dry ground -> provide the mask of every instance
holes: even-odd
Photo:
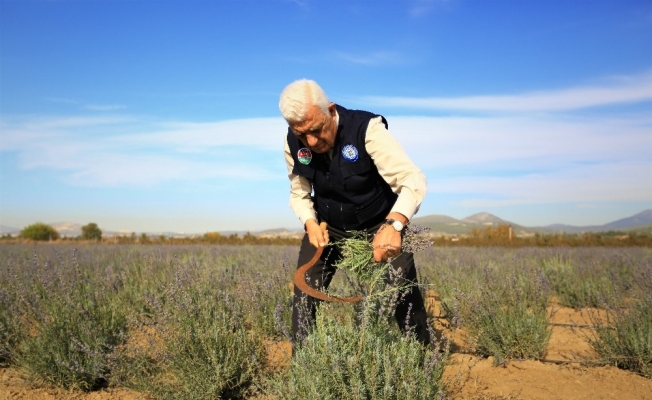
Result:
[[[449,386],[454,399],[492,400],[497,399],[539,399],[543,400],[562,399],[631,399],[652,400],[652,380],[609,366],[592,366],[591,362],[598,359],[586,340],[591,328],[577,326],[592,325],[586,309],[582,312],[562,307],[553,302],[550,307],[552,328],[552,335],[545,359],[550,362],[528,361],[512,361],[502,366],[494,367],[491,359],[480,359],[474,356],[461,353],[453,354],[445,375],[445,380]],[[15,369],[0,369],[0,400],[10,399],[59,400],[107,400],[111,399],[126,400],[148,399],[144,395],[124,389],[111,389],[90,393],[70,392],[58,389],[31,387]],[[288,364],[290,355],[290,344],[286,342],[271,342],[267,343],[271,360],[280,368]],[[453,337],[455,346],[463,350],[466,346],[463,332],[450,332],[443,322],[438,322],[438,329]],[[433,296],[428,299],[433,315],[438,316],[440,311],[437,297]]]

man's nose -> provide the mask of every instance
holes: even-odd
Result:
[[[317,137],[313,135],[307,134],[306,137],[306,141],[308,145],[309,146],[311,147],[316,145],[318,143],[318,139]]]

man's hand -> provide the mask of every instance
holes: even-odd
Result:
[[[305,226],[308,236],[310,244],[317,248],[327,246],[329,239],[328,232],[324,223],[322,223],[323,227],[318,224],[316,220],[310,219],[306,222]]]
[[[402,241],[401,232],[397,231],[390,225],[381,225],[376,234],[373,240],[373,246],[374,250],[373,254],[375,262],[385,262],[389,258],[398,256],[401,252]],[[408,223],[407,218],[401,214],[397,213],[390,213],[387,218],[401,221],[405,225]]]

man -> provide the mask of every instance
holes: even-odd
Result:
[[[417,279],[412,253],[401,253],[402,230],[417,211],[426,191],[426,177],[410,160],[399,144],[389,133],[385,118],[365,111],[350,110],[330,102],[321,87],[312,80],[298,80],[287,86],[280,96],[279,108],[289,126],[285,144],[285,156],[291,188],[290,205],[303,224],[306,232],[301,245],[298,267],[311,260],[316,248],[325,246],[331,239],[336,242],[351,235],[347,231],[365,231],[373,236],[374,258],[376,262],[391,260],[391,264],[410,285],[398,302],[395,315],[402,332],[412,331],[421,343],[428,344],[430,340],[424,303],[419,289],[415,286]],[[317,300],[295,288],[293,304],[292,329],[294,341],[301,340],[314,323]],[[308,284],[319,290],[327,289],[335,272],[333,265],[341,256],[339,249],[334,245],[322,253],[321,259],[307,272]],[[328,223],[328,231],[323,231],[319,225],[320,221]]]

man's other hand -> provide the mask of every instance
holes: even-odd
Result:
[[[373,254],[375,262],[385,262],[391,257],[395,257],[400,254],[402,242],[401,233],[397,231],[390,225],[382,225],[377,232],[374,238],[373,245],[374,250]]]
[[[324,223],[323,227],[318,224],[316,220],[310,218],[306,223],[306,232],[307,232],[310,244],[317,248],[327,246],[329,239],[328,232]]]
[[[390,258],[396,257],[401,253],[402,243],[402,238],[401,233],[389,225],[383,223],[378,230],[373,240],[373,254],[375,262],[385,262]],[[386,218],[400,221],[405,227],[409,220],[402,214],[395,212],[391,212]]]

